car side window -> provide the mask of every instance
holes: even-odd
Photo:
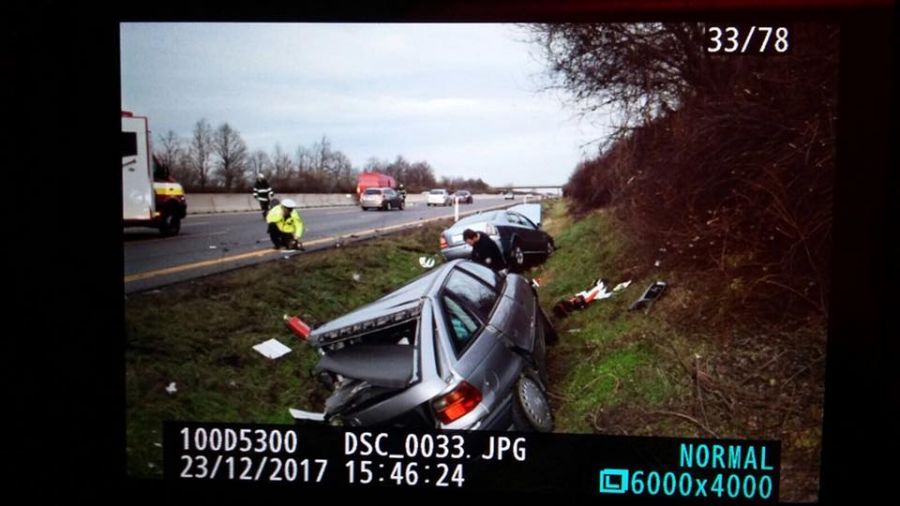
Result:
[[[476,276],[495,290],[499,290],[501,282],[500,277],[495,271],[483,265],[473,262],[469,262],[459,266],[467,272]]]
[[[470,314],[455,300],[447,295],[443,295],[442,300],[445,310],[452,343],[455,353],[458,355],[464,350],[478,332],[480,328],[479,322]]]
[[[482,321],[487,322],[495,304],[498,296],[496,291],[474,277],[455,268],[452,274],[449,276],[444,288],[445,292],[460,301]]]
[[[514,218],[518,224],[530,229],[535,230],[537,229],[531,221],[527,218],[519,214],[513,213],[507,213]]]

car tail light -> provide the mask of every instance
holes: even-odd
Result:
[[[460,418],[473,410],[482,401],[482,395],[475,387],[463,380],[452,392],[438,398],[432,402],[433,407],[437,416],[442,423],[448,424]]]
[[[447,248],[448,247],[448,243],[446,239],[442,234],[440,237],[440,248],[443,249]]]

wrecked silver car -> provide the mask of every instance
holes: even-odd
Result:
[[[321,414],[291,409],[295,419],[353,426],[379,426],[432,429],[552,431],[554,422],[546,393],[546,344],[557,339],[554,330],[539,306],[534,288],[526,278],[515,274],[501,275],[471,261],[457,260],[439,266],[384,297],[313,330],[307,340],[322,355],[313,372],[332,391]]]

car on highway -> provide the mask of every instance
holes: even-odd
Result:
[[[516,274],[500,274],[466,259],[444,263],[385,296],[310,331],[307,342],[321,355],[312,372],[331,392],[321,413],[290,409],[296,421],[349,426],[398,427],[412,429],[552,431],[553,417],[547,394],[546,346],[557,339],[554,329],[538,303],[537,295],[529,280]]]
[[[432,189],[428,194],[426,202],[428,206],[446,206],[452,204],[452,199],[450,194],[448,190],[444,189]]]
[[[515,196],[513,192],[507,192],[503,194],[504,200],[514,200],[515,198]]]
[[[403,196],[391,188],[369,188],[364,191],[360,197],[360,205],[363,211],[371,209],[379,209],[389,211],[395,209],[403,210],[405,206]]]
[[[440,244],[441,254],[447,259],[470,258],[471,248],[463,239],[463,233],[467,228],[486,235],[491,240],[495,241],[506,258],[511,269],[520,270],[544,260],[552,254],[555,249],[555,243],[552,237],[540,228],[540,204],[523,204],[509,209],[484,212],[464,218],[440,234]]]
[[[459,199],[459,203],[473,204],[473,197],[472,193],[466,190],[459,190],[453,194],[453,197]]]

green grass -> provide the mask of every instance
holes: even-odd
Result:
[[[683,343],[683,339],[676,334],[656,312],[628,311],[628,307],[654,279],[666,277],[665,273],[655,273],[653,278],[632,278],[629,287],[610,298],[597,301],[563,319],[554,318],[554,325],[560,336],[560,343],[550,349],[551,392],[554,397],[557,430],[563,432],[594,432],[590,422],[597,410],[624,404],[652,409],[683,393],[687,386],[670,375],[674,366],[660,350],[661,343]],[[541,304],[549,314],[556,303],[591,287],[598,278],[606,278],[610,289],[628,278],[618,274],[626,270],[628,244],[611,217],[600,210],[574,222],[568,215],[564,200],[546,204],[544,229],[554,236],[559,250],[532,274],[543,282],[540,292]]]
[[[417,260],[422,255],[437,255],[437,237],[444,225],[432,224],[411,232],[331,250],[300,255],[128,297],[126,303],[126,383],[127,463],[129,476],[150,477],[162,475],[162,421],[169,420],[274,423],[292,423],[288,408],[321,409],[322,392],[308,374],[317,359],[314,353],[291,334],[282,321],[283,314],[297,315],[309,323],[322,323],[383,295],[423,272]],[[294,350],[273,362],[254,351],[251,346],[274,337]],[[174,381],[177,391],[170,395],[165,388]]]
[[[549,315],[555,303],[591,287],[598,277],[608,279],[610,287],[630,279],[629,288],[561,319],[552,318],[561,340],[548,349],[549,387],[558,432],[627,434],[654,436],[709,436],[704,430],[672,413],[695,416],[724,437],[752,437],[781,440],[783,465],[792,470],[788,481],[782,480],[782,490],[815,491],[821,424],[821,402],[810,401],[815,409],[808,416],[788,415],[776,409],[767,412],[772,420],[782,419],[782,428],[760,430],[745,419],[756,416],[761,408],[726,404],[727,395],[704,394],[705,412],[700,411],[692,374],[695,361],[733,396],[746,389],[750,399],[763,398],[777,409],[781,398],[763,397],[752,387],[757,365],[768,364],[769,355],[783,349],[788,356],[815,357],[808,336],[793,330],[782,341],[765,338],[769,330],[710,323],[725,311],[716,297],[729,287],[713,276],[672,268],[648,266],[628,252],[638,249],[627,241],[627,230],[603,209],[574,220],[567,212],[565,200],[545,202],[543,228],[555,238],[557,252],[527,275],[541,279],[540,302]],[[139,477],[162,476],[162,421],[169,420],[274,423],[292,423],[287,408],[321,409],[326,394],[308,375],[318,358],[285,328],[281,315],[292,314],[314,324],[324,322],[388,293],[424,271],[417,262],[420,255],[437,255],[438,235],[444,224],[433,224],[402,234],[327,251],[304,254],[129,297],[126,302],[126,398],[128,475]],[[670,283],[665,294],[649,312],[628,310],[628,306],[657,279]],[[272,362],[252,350],[252,345],[276,337],[294,351]],[[783,382],[794,375],[795,365],[781,374]],[[740,349],[741,338],[759,349]],[[165,388],[174,381],[178,392],[168,395]],[[738,281],[728,280],[732,289],[741,288]]]

